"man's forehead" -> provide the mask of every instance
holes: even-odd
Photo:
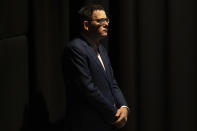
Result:
[[[104,10],[94,10],[92,16],[94,18],[98,18],[96,19],[101,18],[106,18],[106,14]]]

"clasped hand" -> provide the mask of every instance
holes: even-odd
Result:
[[[128,111],[129,110],[125,107],[122,107],[118,109],[116,114],[115,115],[117,118],[117,120],[111,124],[115,125],[117,128],[121,128],[124,127],[127,121]]]

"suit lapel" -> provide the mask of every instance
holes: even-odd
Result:
[[[84,37],[85,36],[80,36],[80,38],[85,42],[83,44],[85,45],[88,53],[94,60],[97,64],[100,70],[103,72],[104,70],[99,60],[95,51],[91,45]]]
[[[87,47],[87,51],[96,63],[99,69],[99,71],[101,71],[104,75],[107,81],[108,81],[108,78],[106,73],[105,70],[104,70],[102,65],[98,58],[96,53],[92,47],[88,45],[85,47]],[[105,67],[105,62],[104,65]],[[106,67],[106,69],[107,69],[107,68]]]
[[[109,82],[109,71],[108,67],[109,69],[106,58],[105,57],[103,52],[104,52],[101,47],[100,45],[99,48],[100,55],[102,59],[103,63],[105,67],[105,71],[99,59],[98,58],[98,57],[94,49],[92,48],[91,43],[90,43],[82,36],[81,35],[81,39],[84,40],[85,43],[83,44],[88,48],[86,48],[89,55],[93,58],[97,65],[100,72],[102,72],[104,75],[106,80]]]
[[[99,47],[100,55],[101,57],[105,67],[105,71],[108,79],[108,81],[110,77],[109,68],[108,62],[105,55],[104,56],[104,52],[101,47],[102,46]]]

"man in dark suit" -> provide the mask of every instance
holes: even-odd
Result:
[[[64,60],[64,72],[66,84],[67,92],[67,120],[69,127],[69,131],[113,131],[123,127],[126,123],[129,109],[124,97],[114,77],[113,71],[106,51],[100,43],[101,39],[107,36],[109,20],[106,15],[104,8],[100,5],[89,5],[81,8],[79,12],[81,25],[82,25],[82,31],[80,36],[74,39],[67,45],[65,49]]]

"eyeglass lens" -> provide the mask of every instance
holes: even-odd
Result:
[[[98,19],[97,22],[102,23],[106,22],[109,23],[109,19],[107,18],[101,18],[103,19]]]

